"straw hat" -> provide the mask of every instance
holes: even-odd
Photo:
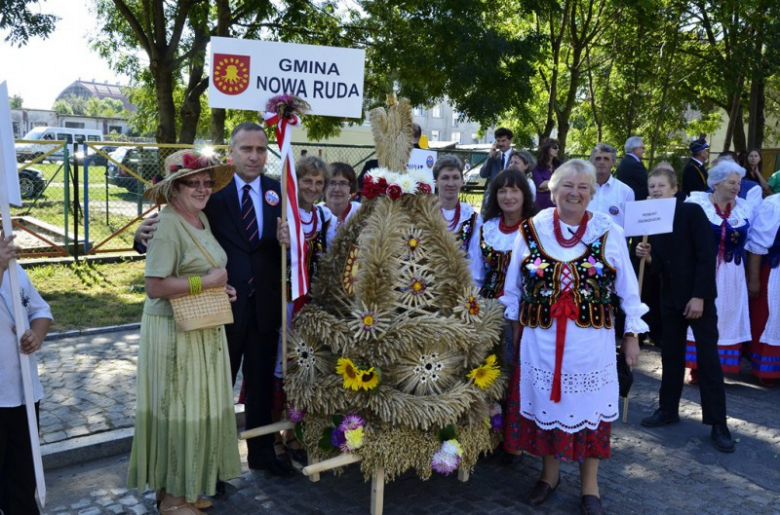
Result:
[[[211,193],[217,192],[229,184],[233,177],[234,166],[221,163],[218,158],[199,155],[195,150],[187,149],[174,152],[165,159],[164,174],[163,178],[144,191],[145,197],[159,204],[167,203],[173,190],[174,182],[179,179],[206,171],[210,172],[215,183]]]

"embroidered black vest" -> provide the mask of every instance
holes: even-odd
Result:
[[[522,296],[520,303],[520,324],[524,326],[548,328],[552,325],[551,307],[561,295],[561,286],[560,279],[562,267],[568,264],[572,272],[571,292],[575,303],[579,309],[579,315],[576,323],[579,327],[612,328],[616,297],[614,286],[616,271],[605,259],[605,249],[608,232],[587,246],[587,250],[579,257],[569,262],[561,262],[549,256],[541,246],[537,232],[531,220],[527,220],[521,224],[520,230],[531,252],[521,263],[521,272],[523,276]]]
[[[499,298],[503,293],[507,269],[512,256],[512,250],[504,251],[495,250],[492,246],[487,243],[484,238],[484,224],[480,230],[480,249],[483,257],[485,274],[483,284],[478,294],[484,298]]]
[[[764,258],[768,261],[770,268],[774,269],[780,266],[780,229],[776,235],[776,236],[772,246],[768,250],[768,255]]]
[[[462,223],[459,229],[455,234],[456,238],[461,244],[461,249],[466,253],[468,253],[470,243],[477,217],[477,212],[475,211],[469,218]]]
[[[327,234],[329,226],[332,220],[324,220],[324,212],[321,207],[317,206],[318,216],[323,220],[321,229],[309,239],[304,242],[305,248],[305,261],[304,266],[308,273],[309,281],[310,286],[316,276],[318,271],[320,260],[327,250]],[[288,259],[286,283],[288,292],[288,300],[292,298],[291,281],[291,261]]]

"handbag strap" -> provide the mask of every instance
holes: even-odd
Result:
[[[185,230],[189,235],[204,255],[213,268],[219,268],[212,257],[190,230],[187,226],[186,222],[180,218],[180,222]]]

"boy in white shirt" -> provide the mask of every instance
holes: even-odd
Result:
[[[13,313],[13,303],[8,272],[10,260],[18,257],[18,252],[12,241],[14,236],[7,238],[0,234],[0,315],[0,513],[7,515],[39,515],[40,512],[35,499],[36,484],[24,397],[17,339]],[[30,325],[21,338],[21,352],[30,355],[30,367],[37,414],[39,402],[43,395],[42,387],[37,372],[37,364],[34,353],[39,349],[47,333],[52,320],[50,308],[31,283],[28,276],[19,265],[15,264],[19,278],[21,299]]]

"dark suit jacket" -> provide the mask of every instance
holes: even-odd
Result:
[[[652,246],[652,262],[648,270],[651,275],[661,274],[661,302],[673,308],[683,310],[691,298],[696,297],[711,301],[717,297],[716,278],[716,267],[717,249],[710,223],[702,208],[698,205],[678,200],[674,217],[672,233],[650,236],[649,241]]]
[[[687,196],[694,191],[708,191],[709,187],[706,181],[708,176],[706,165],[700,165],[695,161],[692,158],[686,165],[683,171],[682,182],[682,192]]]
[[[233,330],[243,334],[247,324],[256,322],[261,333],[278,330],[281,323],[281,249],[276,237],[276,219],[281,216],[281,188],[280,183],[263,175],[261,179],[261,200],[263,208],[263,219],[262,236],[258,248],[251,250],[246,233],[241,223],[241,213],[238,195],[234,179],[223,189],[211,196],[204,211],[209,220],[212,232],[227,254],[228,260],[227,265],[228,283],[237,290],[237,299],[233,304],[234,324],[225,328],[229,332]],[[279,201],[274,207],[265,200],[265,192],[269,190],[275,191]],[[253,276],[256,290],[254,302],[248,299],[249,280]]]
[[[637,201],[648,199],[648,172],[646,167],[643,162],[639,161],[632,156],[626,155],[621,160],[617,168],[616,174],[616,178],[627,185],[633,190]]]
[[[486,191],[492,179],[505,169],[502,164],[503,154],[499,152],[495,157],[488,157],[486,161],[482,165],[480,169],[480,177],[487,179],[486,184]]]

